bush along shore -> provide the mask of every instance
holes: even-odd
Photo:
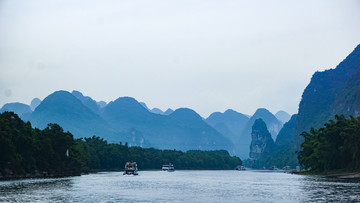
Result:
[[[185,152],[174,150],[162,150],[151,148],[129,147],[127,143],[107,143],[107,141],[95,136],[89,138],[79,139],[75,139],[70,132],[65,132],[58,124],[50,124],[43,130],[37,129],[32,127],[30,122],[24,122],[15,114],[11,112],[5,112],[0,115],[0,179],[17,178],[48,177],[53,177],[74,176],[93,171],[103,171],[122,170],[126,161],[133,160],[137,162],[140,170],[160,169],[162,164],[173,163],[177,169],[190,169],[199,170],[203,169],[212,170],[221,170],[234,169],[237,165],[241,165],[242,161],[237,157],[230,156],[228,152],[224,150],[206,151],[192,150]]]
[[[299,162],[307,171],[303,172],[303,174],[321,174],[329,177],[350,178],[360,178],[360,117],[355,118],[351,116],[348,118],[342,115],[336,115],[335,120],[331,120],[321,128],[317,129],[311,129],[310,132],[304,132],[300,135],[304,136],[304,141],[301,145],[301,149],[298,153],[298,158]]]

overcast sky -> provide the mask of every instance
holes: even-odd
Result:
[[[360,42],[360,0],[316,0],[295,1],[287,0],[280,1],[200,0],[122,0],[112,1],[68,0],[0,0],[0,107],[6,103],[13,102],[29,103],[35,97],[42,99],[56,90],[78,90],[96,100],[112,101],[121,96],[130,96],[146,103],[150,108],[157,107],[163,110],[184,107],[192,108],[205,118],[214,111],[223,111],[229,108],[251,115],[260,107],[264,107],[275,113],[279,110],[284,110],[292,114],[297,112],[302,92],[309,82],[314,72],[336,67]]]

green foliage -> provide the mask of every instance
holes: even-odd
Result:
[[[108,144],[106,141],[99,137],[93,136],[93,137],[83,139],[85,140],[78,139],[77,144],[82,154],[82,162],[91,169],[102,170],[116,170],[123,169],[125,163],[131,160],[136,161],[141,170],[152,169],[160,169],[163,164],[172,163],[175,165],[176,169],[232,169],[242,164],[241,160],[237,157],[231,157],[228,152],[224,150],[206,151],[192,150],[185,152],[174,150],[161,150],[152,148],[130,147],[120,144]]]
[[[351,116],[347,119],[342,115],[336,115],[335,120],[330,120],[324,127],[317,129],[312,128],[309,133],[304,131],[301,135],[304,139],[304,141],[301,145],[301,149],[298,153],[298,159],[300,164],[307,169],[310,169],[314,171],[324,171],[344,169],[349,171],[360,170],[360,117],[356,118]]]
[[[177,169],[233,169],[237,165],[243,164],[240,159],[236,157],[231,157],[228,152],[224,150],[208,151],[198,151],[196,150],[185,152],[173,150],[160,150],[152,148],[129,147],[128,143],[122,144],[107,143],[107,141],[102,138],[94,136],[89,138],[79,139],[74,139],[70,132],[64,132],[62,128],[56,124],[49,124],[44,130],[32,129],[30,122],[24,123],[17,115],[12,112],[5,112],[0,115],[0,173],[8,175],[9,171],[14,174],[22,174],[44,172],[57,176],[68,175],[77,175],[86,170],[116,170],[123,169],[126,162],[132,160],[136,161],[141,170],[150,169],[160,169],[162,165],[170,162],[174,164]],[[67,156],[67,150],[69,150],[69,156]]]
[[[16,174],[34,173],[36,171],[42,171],[59,175],[69,175],[80,172],[80,155],[75,148],[75,143],[72,134],[68,132],[64,132],[62,128],[56,124],[49,124],[44,130],[34,129],[31,126],[30,122],[24,123],[17,115],[12,112],[5,112],[0,115],[0,172],[4,172],[6,170]],[[66,152],[68,148],[72,156],[66,156]]]

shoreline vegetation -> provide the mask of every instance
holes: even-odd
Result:
[[[355,118],[350,115],[348,119],[343,115],[336,115],[335,120],[331,120],[327,123],[324,124],[324,127],[317,129],[312,128],[309,133],[305,131],[300,135],[304,137],[304,141],[301,145],[301,148],[298,154],[299,163],[307,170],[300,174],[306,174],[323,175],[327,177],[348,178],[360,178],[360,117]]]
[[[127,143],[123,144],[109,143],[105,140],[99,137],[94,136],[89,138],[74,139],[70,132],[65,132],[58,124],[50,124],[43,130],[32,128],[31,123],[22,121],[19,116],[12,112],[5,112],[0,115],[0,179],[20,178],[55,177],[76,176],[94,171],[106,171],[123,169],[126,162],[132,160],[138,163],[140,170],[147,170],[160,169],[163,164],[169,163],[173,163],[178,171],[179,169],[190,170],[228,170],[233,169],[238,165],[242,165],[241,159],[230,155],[226,150],[203,151],[197,150],[190,150],[186,152],[175,150],[163,150],[151,148],[131,147]]]

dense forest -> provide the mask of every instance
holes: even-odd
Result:
[[[342,115],[336,115],[335,120],[331,120],[321,128],[317,129],[312,128],[309,132],[304,132],[301,134],[305,140],[301,145],[301,149],[298,153],[298,158],[299,162],[303,167],[312,171],[319,172],[339,170],[354,171],[360,170],[360,117],[355,118],[351,116],[348,118]]]
[[[231,157],[226,150],[206,151],[193,150],[185,152],[174,150],[160,150],[152,148],[129,147],[127,143],[111,144],[99,137],[94,136],[89,138],[79,139],[75,139],[70,132],[65,132],[58,124],[49,124],[46,128],[42,130],[32,127],[30,122],[24,123],[15,113],[9,112],[0,113],[0,176],[10,177],[39,176],[57,176],[78,175],[84,172],[95,170],[119,170],[123,169],[125,162],[132,160],[137,162],[140,170],[151,169],[160,169],[162,164],[173,163],[177,169],[232,169],[243,162],[237,157]]]

